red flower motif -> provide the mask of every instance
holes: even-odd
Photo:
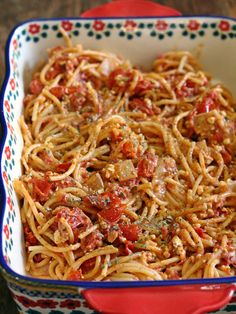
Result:
[[[69,21],[62,21],[61,25],[65,31],[71,31],[73,26],[73,24]]]
[[[42,300],[37,300],[37,306],[41,307],[42,308],[56,308],[56,305],[59,303],[49,299],[40,299]]]
[[[127,20],[124,25],[124,28],[125,26],[126,30],[131,31],[133,31],[137,25],[137,23],[135,23],[135,22],[131,20]]]
[[[14,91],[16,86],[15,81],[13,78],[10,80],[10,85],[12,90]]]
[[[7,185],[8,183],[8,177],[6,172],[4,170],[3,175],[3,177],[6,183]]]
[[[11,211],[12,211],[13,207],[13,205],[12,201],[10,197],[8,197],[7,200],[7,204],[8,204]]]
[[[13,129],[10,123],[7,123],[7,126],[11,133],[13,133]]]
[[[18,47],[18,43],[16,39],[14,39],[13,42],[13,47],[15,51]]]
[[[29,27],[29,33],[34,34],[32,35],[36,34],[40,32],[40,25],[36,24],[30,24]]]
[[[13,57],[10,61],[13,68],[13,70],[15,70],[17,66],[16,63],[15,64]]]
[[[94,22],[92,26],[96,31],[103,31],[105,27],[105,23],[99,20],[98,20],[94,21]]]
[[[60,305],[62,308],[75,309],[81,306],[81,305],[80,301],[76,300],[64,300],[66,301],[62,301],[60,304]]]
[[[230,29],[230,23],[227,21],[221,21],[218,26],[221,31],[229,31]]]
[[[9,160],[11,157],[11,151],[9,146],[8,145],[5,149],[5,154],[7,159]]]
[[[7,264],[8,262],[8,256],[6,255],[5,254],[4,258],[6,262]]]
[[[4,105],[7,111],[10,112],[10,105],[8,100],[5,100]]]
[[[156,29],[160,31],[164,31],[168,28],[168,24],[164,21],[163,20],[159,20],[158,22],[157,20],[156,26],[155,24]]]
[[[200,23],[195,20],[190,20],[187,26],[189,29],[189,30],[193,31],[197,31],[200,27]]]
[[[15,295],[15,297],[23,306],[27,308],[32,307],[33,307],[37,306],[36,302],[30,299],[23,296],[21,296]]]
[[[8,225],[4,225],[4,229],[3,230],[7,239],[8,241],[9,239],[10,234],[9,230]]]

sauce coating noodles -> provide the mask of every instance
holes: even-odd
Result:
[[[64,32],[67,43],[67,47],[57,47],[49,51],[49,59],[39,71],[34,74],[24,101],[24,116],[19,120],[24,140],[24,147],[22,155],[23,175],[13,183],[21,202],[21,214],[25,239],[27,272],[35,277],[71,280],[156,280],[235,276],[236,178],[236,138],[235,134],[236,122],[235,103],[229,91],[220,84],[214,85],[209,75],[204,72],[190,53],[183,51],[167,52],[156,59],[150,72],[142,72],[114,54],[83,49],[81,45],[73,46]]]

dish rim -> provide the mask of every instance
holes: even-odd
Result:
[[[3,220],[5,212],[6,198],[6,194],[3,182],[2,167],[0,169],[0,197],[1,201],[0,212],[0,270],[3,274],[5,278],[11,281],[43,287],[58,288],[115,288],[142,287],[167,286],[202,285],[206,285],[211,284],[211,285],[235,283],[236,285],[236,276],[217,278],[185,279],[181,280],[145,281],[137,281],[133,282],[127,281],[102,282],[90,281],[76,281],[66,280],[44,279],[22,275],[17,273],[9,267],[4,258],[2,247],[3,224]],[[18,28],[31,22],[37,22],[39,23],[47,21],[49,22],[54,21],[79,20],[83,21],[90,20],[125,20],[129,19],[136,20],[146,19],[150,20],[161,19],[192,19],[205,18],[214,20],[221,19],[236,22],[236,18],[232,17],[217,15],[182,15],[180,16],[143,16],[135,17],[137,16],[114,17],[72,17],[50,18],[34,18],[25,20],[17,24],[10,32],[7,39],[5,49],[5,73],[2,85],[0,91],[0,126],[2,133],[0,141],[0,159],[2,161],[3,151],[7,136],[7,127],[3,109],[3,104],[5,92],[7,87],[11,72],[10,69],[10,58],[9,54],[10,50],[10,43],[15,32]]]

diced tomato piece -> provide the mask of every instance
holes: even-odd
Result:
[[[141,233],[141,229],[138,225],[134,224],[119,224],[119,226],[122,232],[124,237],[128,240],[131,241],[137,241],[139,236]]]
[[[75,281],[79,281],[83,278],[81,269],[73,271],[71,271],[68,277],[69,280]]]
[[[113,192],[113,193],[108,191],[101,194],[93,194],[86,197],[84,199],[85,204],[91,205],[101,210],[106,209],[115,208],[120,206],[121,202],[120,198]]]
[[[85,273],[86,273],[90,271],[94,268],[96,260],[96,258],[92,258],[90,259],[85,261],[81,266],[82,272]]]
[[[196,228],[195,229],[196,233],[202,238],[204,238],[204,232],[202,228],[198,227]]]
[[[129,105],[131,109],[137,109],[148,115],[150,115],[150,116],[154,114],[154,113],[153,109],[149,107],[145,101],[138,98],[135,98],[130,101]]]
[[[87,90],[85,86],[81,84],[82,85],[76,86],[72,86],[65,88],[65,92],[67,96],[68,95],[70,101],[69,108],[72,111],[80,111],[86,101],[86,98]]]
[[[198,88],[197,88],[195,83],[193,81],[189,80],[187,80],[182,86],[180,89],[175,88],[175,93],[181,98],[186,97],[190,97],[194,96],[198,92]]]
[[[84,104],[85,104],[86,100],[86,98],[84,96],[76,94],[72,94],[69,96],[70,102],[70,109],[75,112],[76,112],[80,111]]]
[[[126,256],[132,254],[134,249],[135,249],[134,244],[134,243],[130,241],[126,241],[126,243],[125,244],[121,244],[119,247],[119,255],[122,256]]]
[[[84,237],[81,241],[81,248],[84,252],[88,252],[93,250],[98,247],[102,245],[102,234],[96,230],[88,235],[89,236]]]
[[[108,191],[101,194],[95,194],[85,197],[84,200],[85,205],[93,206],[100,210],[99,215],[109,223],[113,223],[119,220],[122,214],[124,205],[121,204],[121,199],[113,192]]]
[[[99,213],[100,216],[109,223],[114,224],[112,223],[116,223],[120,219],[123,212],[123,205],[119,206],[121,207],[113,207],[108,209],[104,209],[101,211]]]
[[[141,177],[147,178],[152,177],[153,174],[157,165],[158,161],[158,157],[151,153],[147,153],[138,163],[138,176]]]
[[[108,79],[108,87],[116,89],[121,92],[125,91],[128,87],[130,83],[130,81],[132,77],[132,73],[128,70],[122,69],[123,68],[118,68],[111,72]]]
[[[82,232],[86,231],[87,228],[91,227],[92,224],[90,218],[80,209],[76,207],[70,208],[61,206],[61,208],[56,215],[56,218],[54,222],[50,227],[53,231],[60,230],[61,226],[61,221],[60,223],[61,218],[64,218],[71,227],[74,235],[74,242],[75,244],[78,240],[78,235]]]
[[[207,96],[205,96],[201,103],[197,105],[197,112],[200,113],[205,113],[210,112],[210,111],[218,108],[219,106],[217,102],[217,98],[215,93],[214,92],[210,92]]]
[[[169,232],[168,228],[166,227],[161,227],[161,232],[163,240],[164,239],[166,239]]]
[[[193,81],[189,80],[187,80],[185,84],[186,86],[186,87],[190,88],[194,88],[195,87],[195,83]]]
[[[212,143],[222,143],[224,139],[224,132],[223,134],[222,130],[218,129],[213,133],[215,134],[211,134],[209,138],[209,142]]]
[[[226,164],[230,164],[230,163],[232,159],[232,157],[230,153],[225,149],[224,148],[221,152],[222,157],[225,163]]]
[[[36,95],[40,94],[44,86],[39,79],[33,79],[30,83],[29,87],[30,93]]]
[[[68,223],[71,227],[73,229],[77,228],[79,226],[83,226],[83,225],[87,226],[91,224],[91,222],[87,215],[84,214],[82,210],[76,207],[74,208],[62,207],[60,211],[58,212],[56,216],[56,220],[59,221],[61,217],[62,218],[66,219]]]
[[[39,153],[39,157],[48,165],[52,164],[53,162],[53,158],[47,153],[48,152],[44,150]]]
[[[55,78],[57,75],[61,73],[61,71],[53,68],[52,68],[48,70],[45,76],[47,80],[51,80]]]
[[[56,97],[61,100],[62,98],[65,94],[65,87],[63,86],[54,86],[56,87],[52,87],[49,91]]]
[[[124,142],[122,146],[122,149],[121,150],[124,155],[128,158],[135,158],[136,156],[136,154],[134,148],[133,142],[129,140],[128,140]]]
[[[68,60],[68,58],[62,57],[61,57],[57,59],[56,60],[53,65],[53,68],[59,71],[63,72],[65,69],[65,65]]]
[[[24,235],[25,239],[26,247],[34,245],[37,245],[38,244],[38,240],[37,239],[31,230],[28,224],[29,223],[25,223],[23,226]]]
[[[58,58],[54,63],[50,69],[47,72],[45,76],[47,80],[51,80],[55,78],[58,74],[63,73],[66,69],[66,64],[67,58]]]
[[[230,249],[228,247],[228,251],[224,252],[224,250],[221,257],[222,259],[223,265],[233,265],[235,268],[236,264],[235,249],[236,248]]]
[[[125,251],[126,255],[132,254],[135,248],[133,243],[131,241],[127,241],[125,244]]]
[[[48,198],[51,191],[52,187],[53,184],[49,182],[47,178],[43,179],[32,178],[29,182],[32,183],[33,187],[33,198],[37,201],[41,202],[45,202]]]
[[[71,164],[71,162],[64,162],[66,163],[62,163],[56,166],[56,171],[59,172],[65,172],[70,168]]]
[[[68,87],[62,86],[55,86],[50,89],[50,92],[59,99],[63,99],[61,98],[65,95],[68,95],[77,94],[74,96],[79,97],[81,96],[80,93],[84,93],[85,91],[83,87],[79,86],[72,86]]]
[[[139,80],[135,88],[135,93],[142,93],[147,91],[153,88],[154,86],[152,82],[148,80],[144,79],[140,79],[142,80]]]
[[[81,85],[77,85],[79,86],[74,86],[66,87],[65,89],[65,93],[68,95],[78,93],[84,94],[86,92],[85,88]]]
[[[111,139],[113,143],[116,143],[122,141],[124,134],[122,130],[115,128],[111,130]]]

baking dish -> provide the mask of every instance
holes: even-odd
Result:
[[[236,20],[223,17],[169,17],[165,15],[180,15],[175,10],[167,9],[157,5],[158,12],[153,17],[97,18],[89,17],[95,14],[100,16],[110,14],[109,8],[112,8],[112,15],[120,14],[121,8],[127,8],[127,2],[117,1],[96,12],[92,11],[85,13],[83,18],[39,20],[32,20],[21,24],[14,29],[9,37],[6,52],[6,60],[7,72],[1,95],[1,120],[3,131],[3,136],[1,144],[1,180],[0,184],[2,199],[0,240],[1,244],[0,258],[3,273],[15,300],[21,310],[27,313],[94,313],[92,307],[105,313],[172,313],[175,305],[175,313],[202,313],[220,308],[229,302],[235,289],[236,277],[214,279],[150,282],[81,282],[46,280],[27,277],[24,270],[24,249],[18,204],[12,185],[13,179],[21,174],[20,160],[23,143],[18,124],[19,117],[22,112],[22,101],[30,74],[38,62],[46,58],[46,49],[63,43],[59,30],[60,25],[70,34],[74,43],[78,42],[89,48],[99,50],[108,50],[131,60],[135,64],[148,67],[157,55],[169,50],[188,50],[195,54],[206,70],[210,72],[217,79],[221,81],[236,95],[236,89],[234,85],[236,78],[236,72],[231,70],[236,66]],[[147,1],[135,1],[135,5],[140,4],[139,11],[134,14],[150,15],[150,11],[154,14],[154,4]],[[230,304],[225,311],[235,311],[235,305]],[[129,0],[129,6],[134,5],[134,0]],[[157,17],[158,13],[164,17]]]

